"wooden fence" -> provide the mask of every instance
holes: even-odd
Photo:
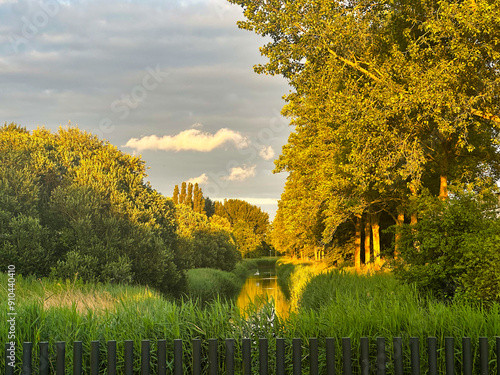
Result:
[[[191,340],[190,372],[195,375],[238,374],[249,375],[253,373],[284,375],[288,373],[300,375],[304,372],[313,375],[321,373],[331,375],[339,374],[339,368],[336,369],[336,360],[341,360],[341,374],[346,375],[359,374],[364,375],[377,374],[412,375],[427,374],[432,375],[445,374],[484,375],[495,374],[500,375],[500,336],[495,339],[494,358],[489,358],[489,346],[487,338],[479,338],[477,350],[472,350],[472,339],[463,337],[460,353],[461,368],[456,368],[456,344],[454,338],[448,336],[444,341],[444,364],[438,365],[438,358],[443,352],[443,348],[438,348],[437,339],[430,336],[425,342],[420,342],[419,338],[411,338],[403,345],[403,338],[394,338],[390,355],[386,349],[386,338],[377,338],[375,343],[364,337],[359,340],[358,360],[354,361],[351,338],[342,338],[339,343],[340,353],[336,346],[336,338],[325,338],[319,358],[318,339],[310,338],[306,344],[307,353],[303,353],[302,339],[291,339],[291,349],[286,347],[286,339],[276,338],[275,349],[270,353],[267,339],[252,340],[244,338],[239,346],[241,353],[235,353],[235,339],[226,339],[221,348],[217,339],[209,339],[202,354],[202,341],[198,339]],[[153,354],[149,340],[142,340],[141,344],[140,359],[140,367],[134,368],[134,341],[124,341],[123,346],[124,354],[119,373],[127,375],[137,374],[146,375],[151,373],[181,375],[185,372],[183,364],[183,347],[185,343],[181,340],[173,340],[173,353],[167,353],[167,340],[158,340]],[[99,341],[91,341],[90,346],[90,367],[83,365],[84,350],[81,341],[75,341],[73,345],[72,370],[74,375],[87,374],[117,374],[117,341],[107,341],[107,348],[100,347]],[[38,374],[43,375],[54,374],[61,375],[67,373],[65,360],[67,355],[65,342],[56,342],[49,358],[49,343],[41,341],[38,345]],[[19,374],[28,375],[33,374],[33,344],[25,341],[22,350],[22,362],[13,367],[9,365],[13,349],[6,343],[5,350],[5,375]],[[167,354],[173,355],[173,365],[167,365]],[[290,349],[292,367],[289,365],[290,355],[285,355],[285,349]],[[107,363],[101,363],[100,359],[104,350]],[[421,353],[421,345],[425,346],[425,353]],[[425,357],[425,369],[420,360]],[[268,365],[271,357],[273,366]],[[258,348],[258,353],[251,348]],[[55,356],[55,361],[48,361]]]

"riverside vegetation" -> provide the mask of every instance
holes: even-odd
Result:
[[[155,358],[156,339],[166,339],[169,353],[173,353],[173,339],[184,339],[185,372],[190,372],[191,339],[198,338],[203,340],[203,354],[207,355],[207,338],[218,338],[221,352],[224,352],[224,338],[235,338],[237,347],[236,364],[241,360],[239,352],[242,338],[252,337],[255,357],[259,338],[268,338],[271,354],[274,349],[274,337],[287,338],[287,362],[291,369],[291,338],[302,338],[303,354],[308,352],[308,337],[318,337],[320,345],[320,368],[324,369],[324,338],[336,337],[337,353],[341,352],[341,337],[352,337],[353,348],[359,347],[359,338],[365,336],[371,338],[373,356],[376,337],[385,337],[390,360],[393,337],[403,337],[406,343],[411,336],[423,338],[435,335],[440,346],[444,346],[444,336],[471,337],[474,346],[479,336],[494,338],[500,331],[500,307],[496,304],[486,307],[464,303],[444,303],[420,292],[414,286],[401,283],[388,273],[360,275],[338,270],[322,271],[303,263],[279,261],[278,274],[282,282],[288,286],[296,308],[285,318],[274,316],[272,304],[249,306],[243,315],[230,298],[214,297],[195,291],[196,298],[171,299],[148,287],[101,284],[85,284],[77,279],[62,281],[18,277],[16,289],[18,320],[16,328],[16,336],[18,348],[23,341],[42,342],[66,341],[68,346],[66,353],[68,366],[72,363],[72,341],[82,341],[87,354],[92,340],[100,340],[103,364],[101,371],[105,372],[105,344],[109,339],[118,341],[118,372],[123,366],[123,340],[134,340],[135,350],[139,352],[141,339],[151,339],[153,362]],[[225,293],[233,294],[227,275],[223,276],[215,271],[207,280],[206,291],[221,285]],[[0,337],[6,337],[6,293],[3,287],[0,291]],[[235,278],[255,269],[256,261],[252,260],[239,265]],[[460,348],[457,344],[456,366],[461,366]],[[3,273],[0,277],[0,285],[6,285],[7,279]],[[353,363],[357,364],[358,351],[353,349]],[[173,369],[173,357],[169,354],[168,367]],[[490,342],[490,355],[494,358],[494,343]],[[194,279],[210,271],[201,269]],[[426,363],[426,352],[422,349],[422,364]],[[341,374],[341,363],[337,357],[337,371]],[[271,355],[269,367],[274,369],[274,360]],[[308,373],[307,360],[304,360],[304,373]],[[135,356],[136,366],[140,366],[140,356]],[[293,284],[293,280],[303,280],[302,285]],[[439,364],[444,367],[444,357]],[[224,366],[221,360],[220,366],[222,371]],[[253,365],[258,366],[256,357]]]

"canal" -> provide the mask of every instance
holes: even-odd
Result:
[[[237,305],[242,311],[250,304],[258,305],[262,304],[262,301],[269,301],[273,303],[277,314],[283,318],[288,316],[289,310],[289,304],[277,282],[277,279],[275,267],[260,267],[255,274],[247,278],[237,300]]]

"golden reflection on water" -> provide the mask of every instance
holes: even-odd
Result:
[[[289,304],[277,283],[277,277],[269,274],[269,271],[257,276],[256,275],[248,277],[237,299],[237,305],[242,312],[250,305],[253,304],[257,306],[263,302],[261,301],[274,301],[274,306],[277,314],[283,318],[287,317],[289,313]]]

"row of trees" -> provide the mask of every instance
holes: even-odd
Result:
[[[363,260],[381,265],[385,247],[396,255],[401,251],[402,241],[399,233],[392,239],[385,236],[383,229],[395,224],[400,227],[405,223],[417,224],[418,216],[417,202],[426,191],[444,201],[448,199],[450,186],[457,192],[469,190],[479,194],[495,190],[500,174],[499,130],[500,126],[500,43],[499,1],[486,0],[396,0],[375,2],[364,0],[298,0],[294,1],[228,0],[242,6],[246,20],[238,23],[240,27],[272,39],[260,49],[269,62],[255,67],[257,73],[281,74],[294,90],[285,96],[286,104],[282,112],[295,128],[276,163],[276,172],[285,171],[289,174],[273,225],[272,242],[277,249],[289,254],[326,252],[335,263],[351,259],[358,270]]]
[[[173,200],[160,194],[147,183],[145,163],[138,157],[123,153],[114,146],[74,127],[62,128],[55,134],[41,127],[31,133],[14,123],[0,128],[0,269],[14,263],[19,274],[72,279],[76,276],[86,281],[118,282],[147,284],[165,293],[183,292],[186,269],[206,267],[231,270],[242,256],[247,256],[261,246],[267,233],[268,217],[257,208],[242,201],[232,200],[217,204],[204,197],[200,186],[183,183]],[[240,221],[246,221],[250,229],[240,230]]]
[[[183,182],[180,189],[178,185],[175,185],[173,193],[173,201],[179,207],[183,208],[179,211],[185,215],[189,215],[189,219],[185,220],[179,219],[179,223],[198,222],[203,222],[212,223],[230,233],[241,257],[256,257],[269,255],[270,246],[266,243],[269,229],[269,215],[261,210],[260,208],[245,201],[237,199],[226,199],[223,201],[212,201],[209,197],[205,197],[202,190],[196,182],[195,184]],[[187,225],[195,229],[196,225],[189,224]]]

